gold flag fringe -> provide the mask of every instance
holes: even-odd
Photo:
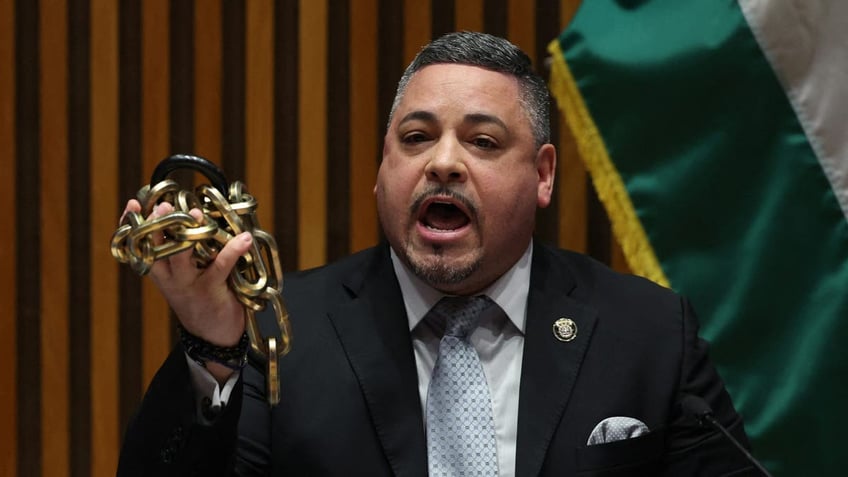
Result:
[[[549,43],[548,50],[552,56],[551,78],[549,87],[561,110],[575,138],[579,153],[591,176],[600,200],[606,209],[611,221],[613,232],[620,244],[628,264],[635,274],[643,276],[665,287],[669,287],[669,282],[662,269],[645,231],[638,217],[619,173],[610,158],[603,140],[585,104],[564,57],[558,39]]]

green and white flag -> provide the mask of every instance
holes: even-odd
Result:
[[[703,335],[712,343],[712,355],[745,422],[756,455],[775,476],[846,476],[845,464],[837,463],[848,441],[848,229],[848,0],[584,0],[574,19],[549,48],[554,57],[551,88],[573,133],[632,270],[689,296],[700,314]]]

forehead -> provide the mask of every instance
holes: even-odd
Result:
[[[436,112],[460,111],[464,113],[475,112],[494,114],[506,120],[513,120],[523,116],[521,109],[519,82],[515,77],[476,66],[451,64],[434,64],[422,68],[410,80],[398,106],[399,117],[411,111],[422,110]]]

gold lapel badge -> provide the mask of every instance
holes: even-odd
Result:
[[[566,318],[560,318],[553,323],[553,333],[557,340],[564,342],[572,341],[577,335],[577,325],[572,319]]]

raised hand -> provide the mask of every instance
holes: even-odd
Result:
[[[245,329],[245,311],[227,282],[229,275],[239,258],[250,250],[253,239],[249,232],[244,232],[231,239],[221,250],[213,261],[204,267],[198,267],[190,250],[154,262],[150,271],[150,276],[176,314],[183,327],[190,333],[218,346],[232,346],[238,343]],[[146,221],[174,212],[174,206],[166,201],[154,206]],[[209,362],[207,367],[218,380],[226,379],[232,371],[226,367]],[[141,204],[132,198],[127,203],[124,214],[141,211]],[[188,212],[199,222],[203,222],[203,213],[196,208]],[[154,242],[157,246],[167,239],[162,233],[154,237]]]

